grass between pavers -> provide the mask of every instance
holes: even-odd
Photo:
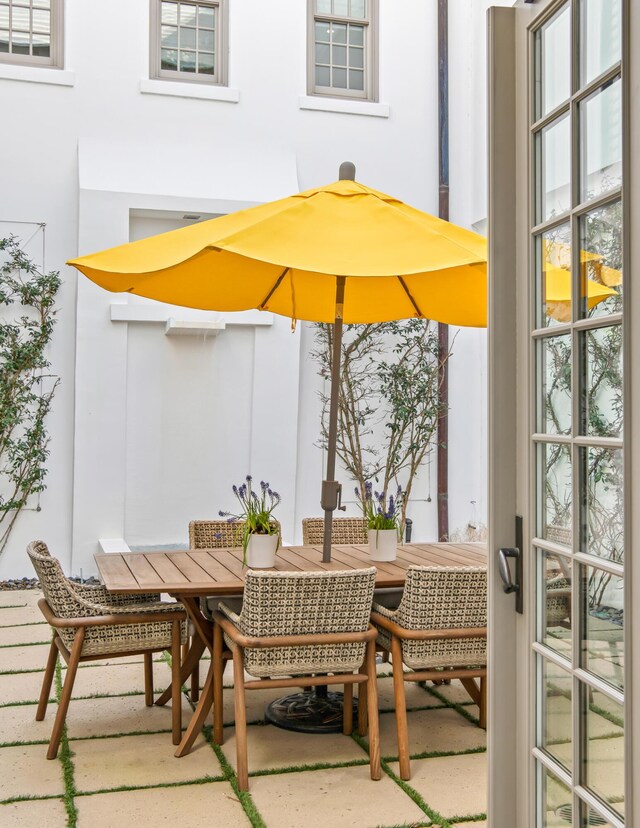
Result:
[[[0,629],[9,629],[18,627],[39,625],[40,626],[48,626],[47,621],[39,621],[37,622],[27,622],[19,624],[12,624],[4,625],[0,624]],[[49,643],[48,641],[44,643]]]
[[[63,769],[64,791],[63,801],[67,815],[67,824],[68,828],[76,828],[78,815],[75,803],[76,789],[74,775],[74,766],[72,760],[73,754],[70,748],[67,733],[66,723],[63,728],[58,757],[62,764]],[[55,679],[56,695],[56,699],[59,704],[62,691],[62,672],[59,658],[56,663]]]
[[[446,706],[457,711],[461,715],[470,722],[476,725],[478,724],[479,719],[471,714],[465,708],[466,705],[448,700],[443,694],[439,692],[433,687],[429,687],[423,686],[423,688],[427,693],[441,701]]]
[[[51,638],[42,641],[21,643],[9,644],[0,644],[0,649],[6,649],[19,647],[38,646],[47,645],[51,643]],[[22,624],[18,626],[23,626]]]

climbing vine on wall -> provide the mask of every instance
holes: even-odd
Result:
[[[17,518],[31,496],[45,489],[46,465],[49,438],[44,424],[60,379],[50,373],[47,352],[54,330],[56,313],[55,299],[62,282],[58,272],[42,273],[24,252],[17,237],[0,238],[0,554],[4,551]]]

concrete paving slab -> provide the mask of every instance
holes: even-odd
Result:
[[[79,828],[111,828],[118,824],[159,825],[224,826],[228,828],[247,828],[250,823],[229,783],[225,781],[204,784],[89,795],[76,798]]]
[[[36,645],[12,647],[0,647],[0,673],[9,671],[42,670],[46,667],[50,646],[48,643],[41,645]]]
[[[83,669],[79,669],[75,680],[72,698],[97,694],[120,695],[132,692],[144,692],[144,670],[142,664],[111,664],[107,666],[87,666]],[[154,684],[156,695],[171,684],[171,672],[166,662],[153,664]]]
[[[5,828],[30,828],[30,826],[38,826],[38,828],[67,828],[67,818],[65,808],[61,799],[47,799],[47,800],[25,801],[0,806],[0,824]]]
[[[417,791],[431,808],[446,818],[472,816],[486,812],[486,800],[487,770],[486,753],[434,758],[421,760],[412,760],[411,765],[412,776],[408,784]],[[399,765],[395,763],[390,767],[399,776]]]
[[[62,795],[64,791],[62,765],[59,761],[51,761],[46,759],[46,749],[41,745],[9,747],[0,748],[0,800],[21,796],[33,796]]]
[[[0,648],[5,646],[19,644],[30,644],[35,643],[48,644],[51,640],[51,628],[46,624],[37,623],[37,624],[20,625],[4,627],[0,627]]]
[[[366,753],[348,736],[341,734],[306,734],[289,731],[269,725],[263,726],[254,725],[248,727],[248,764],[250,773],[254,771],[315,764],[320,763],[336,763],[367,759]],[[225,755],[234,768],[236,767],[236,751],[235,730],[225,728],[225,742],[222,747]]]
[[[70,740],[84,738],[129,733],[171,730],[171,704],[161,707],[145,707],[143,695],[72,700],[67,717],[67,729]],[[186,728],[193,711],[183,695],[182,702],[183,728]]]
[[[44,670],[39,672],[8,674],[10,675],[0,675],[0,704],[6,704],[12,702],[28,702],[37,701],[39,697],[42,682],[44,675]],[[52,697],[56,691],[52,686]]]
[[[250,792],[257,808],[268,826],[282,826],[288,828],[354,828],[373,828],[377,826],[407,824],[429,822],[425,813],[386,775],[378,782],[370,779],[368,766],[331,769],[311,772],[301,772],[250,778]]]
[[[451,708],[436,709],[412,712],[407,714],[410,752],[412,754],[448,751],[456,752],[486,746],[486,732],[470,722]],[[391,714],[380,715],[381,752],[383,756],[398,756],[395,716]]]
[[[76,787],[80,791],[104,790],[124,786],[141,786],[190,781],[208,776],[217,777],[222,775],[221,767],[214,752],[200,735],[196,741],[190,754],[179,759],[174,756],[175,749],[170,734],[159,734],[73,741],[72,745]]]
[[[36,705],[23,705],[0,708],[0,743],[43,741],[49,741],[57,709],[56,703],[50,703],[44,720],[40,722],[35,721]]]

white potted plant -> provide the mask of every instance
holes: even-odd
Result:
[[[386,492],[379,493],[374,491],[371,482],[366,482],[363,494],[356,487],[355,492],[362,505],[364,515],[367,522],[369,551],[372,561],[390,561],[395,560],[397,553],[397,546],[400,530],[402,490],[399,485],[395,498],[392,494],[387,498]]]
[[[259,493],[252,489],[252,476],[247,475],[246,482],[238,486],[233,485],[233,491],[241,506],[238,514],[220,511],[219,516],[227,518],[229,522],[242,522],[238,529],[238,535],[242,542],[243,552],[243,565],[252,568],[272,568],[275,564],[275,558],[280,538],[280,526],[272,517],[272,513],[281,500],[280,495],[271,489],[269,483],[261,480]]]

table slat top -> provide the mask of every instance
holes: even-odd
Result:
[[[242,565],[242,548],[229,549],[185,550],[120,554],[97,554],[95,558],[99,573],[107,589],[115,593],[132,594],[147,592],[162,592],[189,595],[239,595],[243,591],[246,569]],[[452,544],[446,543],[421,543],[399,545],[396,560],[389,562],[372,562],[366,545],[333,545],[331,563],[322,563],[322,546],[301,546],[283,547],[277,553],[275,571],[324,571],[358,569],[373,565],[377,568],[376,587],[403,587],[408,567],[415,564],[460,567],[477,566],[486,567],[486,545],[481,543]]]

